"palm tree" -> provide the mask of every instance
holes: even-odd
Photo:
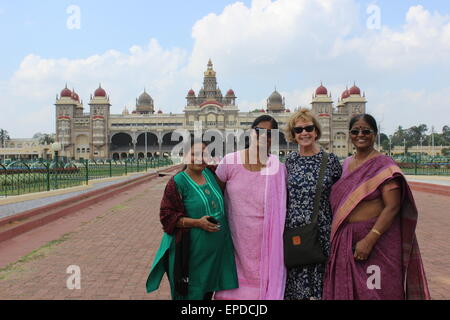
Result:
[[[11,139],[7,131],[3,129],[0,129],[0,142],[1,142],[0,146],[1,148],[5,148],[5,142]],[[3,155],[3,160],[5,159],[5,155]]]
[[[42,144],[51,144],[55,142],[55,139],[51,136],[53,135],[47,134],[42,134],[39,139],[39,143]]]
[[[5,129],[0,129],[0,137],[1,147],[4,148],[5,146],[5,142],[11,139],[10,138],[8,131],[4,130]]]

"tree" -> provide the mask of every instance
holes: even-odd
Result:
[[[5,146],[5,142],[11,139],[10,138],[8,131],[4,130],[5,129],[0,129],[0,143],[1,143],[0,145],[3,149]]]
[[[39,132],[35,134],[34,134],[32,138],[33,139],[41,139],[41,138],[43,135],[43,133]]]
[[[420,141],[422,140],[422,142],[425,141],[426,136],[425,134],[428,130],[427,125],[423,124],[418,125],[420,126],[414,126],[406,130],[406,135],[407,145],[410,146],[420,145]]]
[[[51,144],[55,142],[54,136],[53,138],[52,135],[48,134],[42,134],[40,138],[39,139],[39,143],[42,144]]]
[[[403,128],[402,126],[399,126],[396,132],[393,134],[392,139],[392,145],[394,146],[398,146],[403,145],[403,141],[406,137],[406,132]]]
[[[383,133],[380,133],[380,142],[381,146],[384,151],[388,151],[389,149],[389,139],[387,135]]]
[[[446,125],[446,126],[443,127],[442,132],[443,138],[447,141],[446,145],[450,145],[450,127]]]

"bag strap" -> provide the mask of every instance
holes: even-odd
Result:
[[[314,201],[314,208],[312,220],[311,224],[315,224],[317,223],[319,211],[320,201],[323,189],[323,179],[328,161],[328,154],[324,150],[321,163],[320,168],[318,180],[316,186],[316,191]]]

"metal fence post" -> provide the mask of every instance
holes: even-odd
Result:
[[[3,174],[1,175],[3,183],[2,181],[2,188],[4,188],[5,192],[5,199],[7,196],[7,189],[6,185],[7,177],[7,171],[5,166],[3,166],[0,162],[0,167],[2,168]]]
[[[416,155],[414,158],[414,174],[417,175],[418,160]]]
[[[47,191],[50,191],[50,163],[46,163],[45,165],[47,173]]]
[[[89,177],[89,161],[87,158],[85,161],[86,181],[85,179],[86,185],[88,185]]]
[[[112,160],[109,160],[109,169],[110,177],[112,177]]]

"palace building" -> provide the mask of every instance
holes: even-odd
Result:
[[[274,117],[279,123],[280,128],[284,127],[293,113],[285,107],[285,99],[276,90],[268,97],[266,107],[252,112],[240,112],[234,90],[229,89],[224,96],[218,86],[216,72],[210,59],[204,72],[203,85],[197,94],[191,88],[187,93],[185,106],[181,113],[165,113],[156,107],[157,104],[146,90],[136,99],[135,109],[130,112],[126,106],[121,115],[110,113],[111,102],[107,91],[100,85],[91,96],[88,104],[89,112],[85,112],[85,107],[76,92],[65,87],[56,98],[56,140],[62,145],[60,155],[74,159],[103,159],[110,158],[121,159],[129,157],[150,157],[169,153],[177,142],[171,140],[172,132],[177,129],[185,129],[193,132],[195,123],[202,122],[202,130],[215,129],[225,133],[225,130],[248,129],[255,118],[265,113]],[[366,109],[366,97],[356,85],[344,91],[335,107],[329,91],[321,84],[313,94],[311,103],[313,112],[317,115],[322,127],[322,136],[320,143],[324,149],[341,157],[347,156],[352,150],[348,132],[348,123],[353,114],[364,113]],[[279,143],[280,154],[286,154],[289,150],[297,150],[297,144],[287,143],[282,130],[280,130]]]

